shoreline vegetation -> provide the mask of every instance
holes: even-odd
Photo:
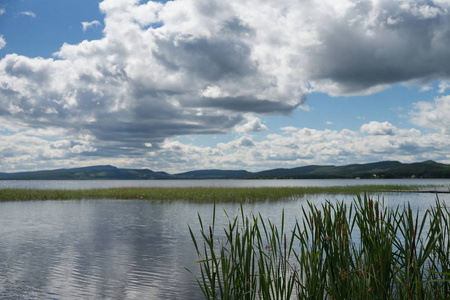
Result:
[[[357,195],[363,193],[371,194],[376,193],[394,192],[405,193],[411,192],[418,193],[450,193],[450,189],[437,191],[438,186],[404,185],[359,185],[357,186],[306,187],[260,187],[230,188],[215,187],[163,188],[116,188],[94,189],[78,190],[22,189],[0,189],[0,201],[22,201],[45,200],[80,200],[84,199],[88,200],[101,199],[132,199],[155,200],[169,201],[174,200],[183,200],[191,202],[243,202],[266,201],[274,201],[315,194],[334,195],[340,194],[349,195]]]
[[[309,204],[302,208],[302,215],[292,228],[285,228],[283,212],[280,227],[260,215],[244,214],[242,206],[236,218],[228,216],[228,225],[223,228],[215,228],[216,209],[214,205],[212,225],[204,225],[199,215],[200,233],[195,233],[189,227],[192,240],[199,259],[200,274],[196,279],[205,299],[415,299],[449,299],[450,291],[450,208],[437,198],[435,204],[424,212],[415,211],[407,204],[391,207],[383,206],[382,202],[374,201],[365,194],[356,198],[350,203],[328,201],[320,205]]]

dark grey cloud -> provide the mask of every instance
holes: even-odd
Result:
[[[244,42],[237,39],[221,39],[220,36],[212,38],[194,38],[188,36],[180,40],[178,36],[176,41],[172,39],[168,40],[157,40],[159,52],[155,53],[157,58],[166,66],[173,70],[177,70],[181,68],[193,76],[198,76],[202,79],[213,82],[218,81],[227,77],[231,77],[236,79],[240,77],[255,75],[257,71],[257,63],[250,58],[251,48]]]
[[[339,85],[338,93],[360,93],[378,85],[386,85],[413,80],[433,80],[450,76],[450,47],[445,47],[450,41],[450,14],[430,1],[423,1],[411,2],[409,7],[405,7],[405,3],[393,1],[383,1],[375,8],[370,1],[362,1],[347,11],[345,17],[324,23],[319,33],[322,45],[311,48],[308,52],[310,80],[328,80]],[[436,13],[431,15],[430,10]]]
[[[205,97],[201,99],[201,106],[208,107],[224,109],[229,111],[244,112],[252,112],[262,114],[289,114],[299,106],[303,102],[299,102],[294,104],[275,102],[276,101],[263,100],[247,97],[238,97],[208,98]],[[306,100],[306,96],[303,96],[305,100]]]

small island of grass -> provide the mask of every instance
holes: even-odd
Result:
[[[360,185],[358,186],[305,187],[253,187],[237,188],[201,187],[173,188],[151,187],[153,188],[114,188],[75,190],[41,189],[0,189],[0,201],[54,200],[108,199],[131,199],[162,200],[166,201],[173,200],[184,200],[194,202],[234,202],[274,200],[287,199],[304,195],[319,194],[340,194],[355,195],[361,193],[408,192],[424,192],[424,186],[398,185]],[[427,192],[434,192],[435,187],[427,187]]]

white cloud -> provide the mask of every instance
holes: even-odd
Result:
[[[284,131],[289,131],[287,132],[291,131],[295,131],[299,129],[293,126],[287,126],[285,127],[279,128]]]
[[[235,131],[243,133],[267,129],[260,118],[272,114],[288,115],[305,104],[306,94],[313,91],[339,95],[367,94],[374,93],[398,83],[415,81],[426,84],[431,80],[446,81],[450,76],[450,49],[448,45],[450,14],[448,2],[441,0],[423,2],[380,0],[348,1],[344,0],[278,1],[276,6],[271,1],[256,0],[204,1],[192,0],[160,2],[131,0],[104,0],[99,4],[104,17],[104,35],[100,40],[84,41],[76,45],[64,44],[55,55],[57,59],[31,58],[14,54],[5,55],[0,61],[0,115],[6,123],[19,123],[26,129],[51,126],[67,132],[75,139],[81,134],[90,136],[88,146],[75,147],[71,153],[89,152],[89,160],[96,154],[98,159],[128,157],[136,160],[163,145],[164,151],[175,151],[166,145],[177,146],[173,138],[185,135],[223,134]],[[447,108],[441,100],[430,106],[417,104],[414,117],[414,123],[444,132],[449,120],[437,110]],[[369,134],[362,139],[378,138],[388,140],[400,132],[390,124],[377,122],[367,124],[355,135]],[[282,136],[294,139],[299,135],[307,142],[307,133],[326,140],[335,133],[307,131],[300,134],[294,128],[285,128]],[[294,151],[286,155],[267,145],[271,152],[257,151],[263,157],[296,157]],[[331,157],[345,151],[340,147],[322,145]],[[218,157],[220,150],[188,147],[201,153],[212,151]],[[84,30],[101,22],[82,22]],[[228,158],[237,163],[239,157],[229,154]],[[36,17],[33,12],[22,12],[31,17]],[[371,134],[384,134],[374,138]],[[62,134],[58,139],[67,140]],[[252,119],[248,115],[259,115]],[[258,149],[256,141],[253,151]]]
[[[256,117],[252,116],[248,116],[247,119],[246,123],[242,125],[235,126],[235,131],[241,133],[245,133],[263,131],[267,130],[267,127],[263,124],[262,124],[260,119]]]
[[[6,42],[3,36],[4,35],[0,35],[0,49],[4,48],[6,46]]]
[[[450,95],[435,98],[433,102],[419,102],[415,103],[415,109],[411,113],[411,121],[416,125],[424,127],[433,129],[439,131],[443,133],[450,134]]]
[[[216,86],[208,86],[207,88],[202,91],[201,91],[200,95],[203,97],[210,98],[218,98],[229,97],[230,95],[226,93],[223,92],[220,87]]]
[[[22,11],[20,14],[31,17],[32,18],[36,18],[36,14],[34,12],[28,11]]]
[[[82,22],[82,27],[83,31],[87,31],[88,28],[89,30],[89,28],[98,26],[99,28],[101,25],[101,24],[98,20],[94,20],[90,22]]]
[[[425,85],[420,88],[420,92],[425,92],[433,90],[433,89],[434,88],[429,85]]]
[[[95,137],[97,152],[107,155],[118,155],[127,151],[134,155],[142,155],[146,150],[145,143],[157,144],[170,137],[193,134],[217,134],[229,132],[235,128],[239,131],[258,131],[267,129],[259,120],[253,119],[242,125],[248,113],[271,114],[288,114],[305,101],[302,81],[291,82],[291,76],[279,67],[273,74],[271,58],[262,58],[253,48],[257,33],[248,20],[238,18],[236,9],[241,8],[239,3],[173,1],[166,4],[151,2],[141,4],[136,1],[118,1],[104,0],[99,7],[105,14],[105,37],[99,40],[85,41],[77,45],[64,44],[57,54],[58,60],[26,57],[14,54],[6,55],[0,62],[0,81],[5,88],[0,91],[3,95],[1,104],[10,120],[19,119],[30,127],[51,124],[80,131],[85,130]]]
[[[0,8],[0,16],[6,13],[6,10],[4,8]]]
[[[184,170],[198,169],[198,162],[202,161],[202,168],[212,168],[231,169],[244,168],[252,171],[283,167],[287,168],[315,164],[328,164],[343,165],[353,163],[364,163],[372,161],[397,160],[404,162],[411,162],[422,161],[431,159],[450,162],[450,155],[448,151],[450,144],[450,140],[447,135],[438,133],[424,134],[416,129],[394,129],[395,135],[365,135],[360,132],[345,129],[340,131],[332,130],[317,130],[305,128],[290,128],[282,135],[272,134],[262,141],[257,142],[245,136],[227,143],[220,143],[215,147],[200,147],[183,144],[177,141],[165,142],[159,151],[155,153],[159,166],[166,170],[178,171],[180,167]],[[171,157],[177,158],[172,161]]]
[[[390,123],[388,122],[381,122],[373,121],[367,124],[363,124],[360,128],[361,132],[371,135],[393,135],[397,132],[397,128]]]
[[[386,160],[398,160],[404,162],[422,161],[431,159],[450,163],[450,141],[448,133],[423,133],[416,129],[400,129],[382,122],[369,122],[368,127],[387,127],[395,134],[369,135],[362,131],[342,130],[318,130],[307,128],[286,127],[283,134],[270,134],[264,139],[257,141],[245,135],[228,142],[206,147],[183,143],[175,139],[168,139],[157,145],[145,143],[145,154],[137,156],[118,155],[110,156],[96,156],[95,137],[86,132],[78,135],[74,130],[64,130],[57,127],[50,127],[46,129],[28,129],[19,125],[3,128],[10,133],[3,136],[0,151],[0,171],[31,167],[38,165],[42,168],[52,168],[69,167],[73,164],[80,165],[111,164],[119,166],[140,168],[145,166],[155,170],[162,170],[174,173],[202,168],[207,169],[215,168],[224,169],[247,169],[253,171],[283,167],[287,168],[315,164],[330,164],[341,165]]]
[[[93,137],[87,134],[78,134],[69,130],[65,130],[55,127],[48,127],[45,129],[29,129],[16,124],[8,129],[8,134],[2,136],[2,142],[0,146],[0,159],[2,162],[0,169],[7,170],[34,168],[39,165],[43,168],[50,163],[49,167],[53,166],[58,167],[60,162],[64,166],[70,165],[70,160],[80,160],[78,154],[82,153],[95,152],[96,149],[92,146]]]
[[[442,94],[446,92],[446,90],[450,88],[450,82],[446,81],[441,81],[443,82],[440,82],[438,87],[439,87],[438,93]]]

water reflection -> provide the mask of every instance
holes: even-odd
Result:
[[[97,298],[120,299],[203,299],[192,275],[183,268],[187,267],[194,271],[199,267],[193,263],[197,258],[188,232],[187,223],[193,227],[194,232],[198,232],[197,212],[201,215],[205,224],[209,224],[211,220],[212,204],[197,204],[181,202],[168,203],[153,201],[129,200],[85,200],[81,201],[45,201],[0,203],[0,299],[70,299],[75,298],[92,299]],[[280,219],[282,210],[286,211],[286,228],[290,230],[300,214],[305,198],[289,201],[244,204],[245,213],[259,213],[277,223]],[[434,202],[435,196],[431,194],[407,194],[413,208],[420,206],[427,207]],[[217,207],[219,228],[227,223],[221,209],[226,210],[232,216],[238,212],[239,204],[222,204]],[[314,204],[329,199],[349,200],[353,197],[317,195],[308,197]],[[405,200],[405,195],[392,194],[386,197],[390,206]],[[450,195],[442,195],[444,201],[450,202]]]
[[[189,294],[192,299],[201,298],[191,275],[184,270],[184,266],[191,266],[196,257],[191,250],[192,246],[187,238],[187,221],[183,214],[185,210],[152,202],[140,201],[128,201],[102,200],[92,201],[2,203],[0,215],[0,298],[91,298],[138,299],[146,298],[165,299],[173,299],[180,295]]]

